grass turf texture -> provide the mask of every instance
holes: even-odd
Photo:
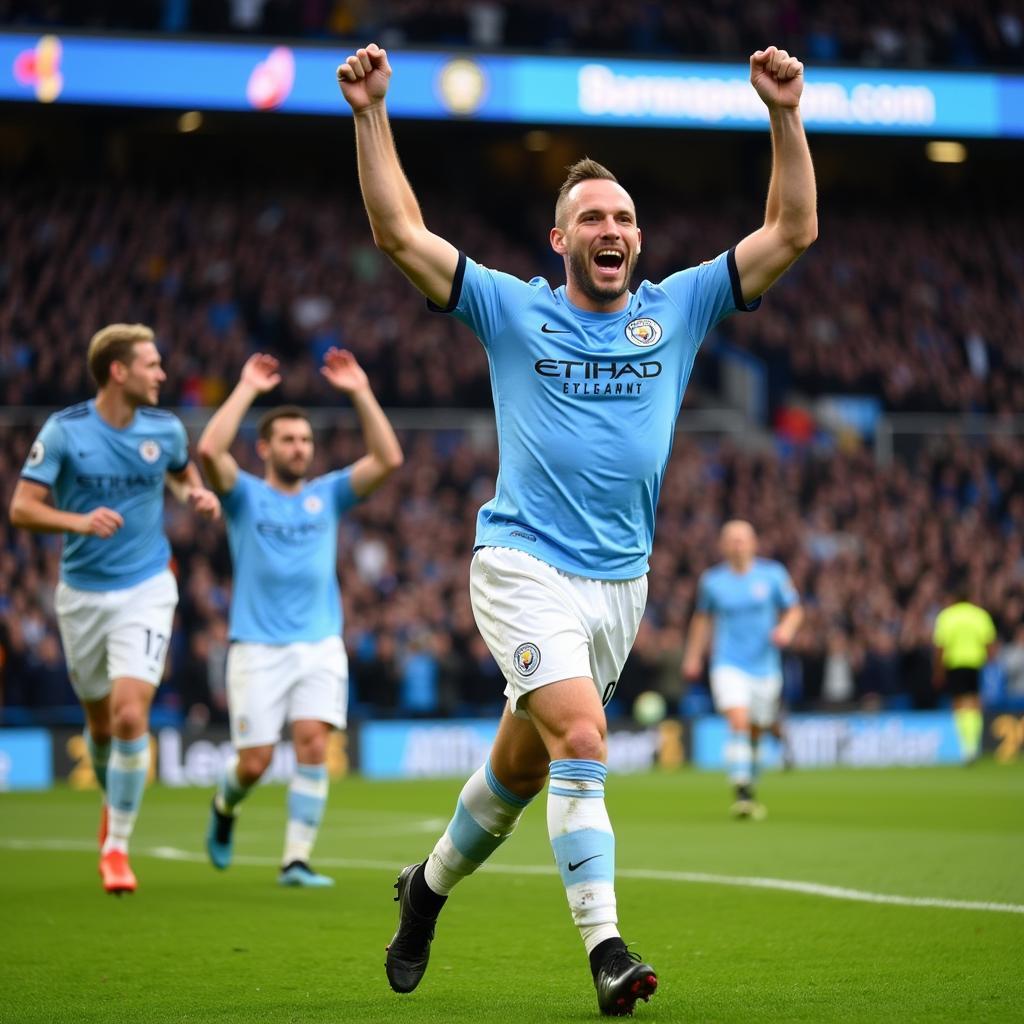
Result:
[[[586,960],[553,867],[541,795],[514,836],[492,859],[502,872],[484,869],[456,892],[442,916],[428,972],[418,991],[402,997],[389,991],[383,970],[384,948],[396,923],[392,886],[397,868],[426,854],[453,806],[461,782],[372,783],[351,779],[334,785],[314,864],[338,878],[334,890],[283,890],[275,885],[284,824],[284,789],[264,786],[244,805],[237,829],[236,864],[222,875],[200,860],[209,793],[156,787],[148,790],[133,845],[140,892],[120,899],[101,892],[94,849],[98,796],[62,788],[45,794],[0,794],[0,1022],[333,1022],[406,1024],[599,1020]],[[658,970],[662,985],[650,1004],[638,1004],[637,1021],[1024,1021],[1024,914],[881,905],[745,887],[626,877],[617,884],[622,933]],[[690,772],[611,778],[608,803],[618,838],[618,867],[793,879],[889,894],[1024,904],[1024,767],[985,763],[972,768],[811,772],[769,776],[761,790],[771,815],[762,823],[728,821],[729,792],[720,777]]]

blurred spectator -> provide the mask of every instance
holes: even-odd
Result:
[[[600,0],[566,0],[555,6],[536,0],[398,0],[385,4],[354,0],[140,0],[130,4],[117,0],[7,0],[0,8],[9,24],[43,28],[76,27],[175,32],[263,34],[302,37],[344,36],[364,43],[374,37],[385,45],[462,45],[482,49],[510,47],[619,53],[656,53],[737,59],[770,41],[803,57],[820,61],[919,66],[940,64],[1019,66],[1024,58],[1024,15],[1018,0],[978,5],[949,0],[905,0],[896,6],[879,7],[868,0],[793,0],[773,5],[720,0],[702,6],[649,1],[611,7]]]
[[[1019,700],[1024,698],[1024,623],[1020,623],[1017,627],[1011,638],[1001,649],[999,659],[1006,674],[1006,689],[1007,695]]]
[[[0,396],[5,404],[69,405],[90,395],[82,349],[93,330],[115,319],[153,324],[169,378],[161,399],[168,405],[207,406],[218,404],[242,362],[254,350],[272,351],[286,365],[284,399],[312,405],[334,402],[316,369],[325,348],[339,343],[357,354],[384,406],[490,408],[489,370],[483,349],[465,328],[429,313],[392,268],[381,263],[357,201],[330,194],[181,192],[163,195],[122,185],[43,188],[23,185],[0,189]],[[901,208],[848,211],[834,202],[823,212],[816,250],[773,289],[756,316],[731,319],[713,335],[697,363],[697,375],[712,373],[716,338],[756,354],[767,366],[773,411],[791,403],[793,394],[871,394],[893,411],[950,411],[1012,415],[1024,407],[1024,273],[1019,244],[1024,221],[1010,209],[946,211],[938,236],[930,213]],[[725,249],[759,223],[762,212],[754,205],[714,215],[650,195],[642,221],[658,226],[646,239],[641,274],[655,280]],[[469,205],[429,198],[431,222],[450,225],[449,235],[478,261],[529,278],[538,260],[550,266],[543,245],[530,252]],[[808,436],[788,412],[779,425],[796,443]]]
[[[654,688],[675,707],[680,697],[681,638],[693,606],[695,578],[714,560],[715,539],[722,520],[739,515],[757,524],[764,554],[786,563],[804,602],[808,617],[793,646],[789,670],[799,681],[798,706],[935,704],[930,674],[931,630],[950,581],[969,580],[998,625],[1010,695],[1024,690],[1024,445],[1010,436],[968,442],[955,437],[934,439],[909,458],[880,468],[867,453],[786,449],[787,455],[742,452],[727,440],[699,445],[679,437],[664,481],[646,616],[620,684],[623,707],[639,692]],[[402,437],[408,460],[393,486],[375,493],[342,527],[339,549],[347,644],[351,659],[354,716],[367,711],[386,714],[456,714],[500,711],[504,679],[477,633],[466,592],[477,508],[493,494],[496,452],[476,435],[454,431],[418,431]],[[169,505],[169,528],[181,597],[175,649],[160,701],[194,722],[223,719],[226,613],[232,583],[222,529],[182,515]],[[0,638],[5,652],[4,704],[33,707],[72,702],[56,647],[58,640],[50,600],[57,570],[58,539],[13,530],[0,520]],[[0,497],[6,502],[35,429],[0,428]],[[361,453],[354,431],[325,431],[313,469],[351,462]],[[251,451],[239,450],[241,464],[255,470]]]

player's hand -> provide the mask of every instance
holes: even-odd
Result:
[[[324,358],[324,364],[321,368],[321,373],[331,386],[346,394],[351,394],[369,387],[368,377],[360,366],[351,352],[333,347],[328,350]]]
[[[359,49],[345,60],[337,69],[338,82],[344,97],[354,112],[358,113],[382,102],[386,95],[392,70],[387,58],[386,52],[375,43],[371,43],[367,47]]]
[[[793,630],[782,625],[778,625],[772,631],[770,637],[772,644],[776,647],[781,649],[789,646],[793,639]]]
[[[683,661],[682,670],[683,677],[691,681],[696,681],[700,679],[702,672],[702,662],[698,659],[687,659]]]
[[[125,523],[120,513],[107,507],[100,507],[85,515],[85,527],[82,531],[83,534],[98,537],[102,539],[107,539],[113,536]]]
[[[773,45],[752,54],[750,58],[750,81],[760,97],[770,109],[777,108],[798,108],[804,84],[804,64]]]
[[[251,387],[259,394],[267,393],[278,385],[281,379],[278,360],[271,355],[256,353],[247,360],[243,367],[240,380]]]
[[[214,492],[204,487],[195,487],[189,494],[188,499],[195,512],[205,518],[215,521],[221,517],[221,507],[220,500]]]

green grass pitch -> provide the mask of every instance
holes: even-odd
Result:
[[[284,789],[264,786],[245,805],[238,826],[235,866],[220,875],[200,857],[210,794],[195,790],[149,789],[132,846],[139,893],[120,899],[103,894],[96,871],[97,795],[60,788],[46,794],[0,794],[0,1022],[34,1022],[168,1022],[521,1024],[599,1020],[582,945],[573,927],[547,842],[543,796],[528,810],[519,830],[486,867],[457,891],[442,915],[428,973],[417,992],[401,997],[389,991],[383,971],[384,947],[395,926],[392,884],[397,867],[425,855],[450,813],[461,782],[375,783],[354,779],[334,784],[314,863],[337,878],[332,891],[279,890],[274,881],[284,826]],[[770,814],[764,823],[730,821],[724,779],[691,771],[610,778],[608,803],[618,838],[619,914],[624,936],[656,966],[662,984],[651,1003],[637,1006],[637,1021],[817,1021],[1024,1021],[1024,767],[985,763],[972,768],[809,772],[769,776],[761,789]],[[855,890],[855,899],[752,885],[750,878],[777,879]],[[958,909],[911,902],[917,898],[997,904],[1004,908]],[[910,904],[877,903],[864,893],[911,898]]]

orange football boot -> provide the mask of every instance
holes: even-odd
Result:
[[[101,855],[99,862],[99,871],[106,892],[119,894],[127,892],[134,892],[137,887],[137,881],[129,863],[127,854],[118,850],[112,850]]]

